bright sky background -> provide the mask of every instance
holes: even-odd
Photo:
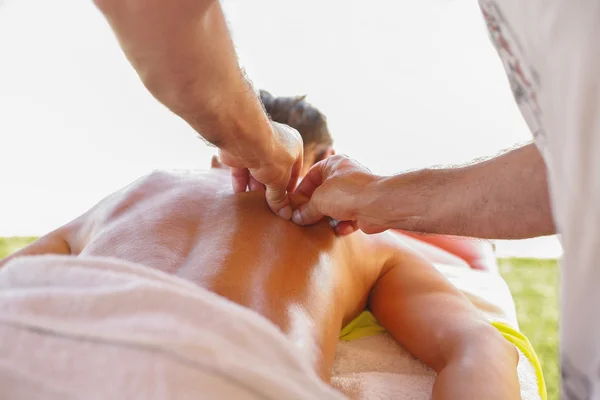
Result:
[[[499,60],[490,44],[476,2],[463,0],[428,0],[401,2],[392,0],[350,1],[225,0],[224,4],[241,62],[255,85],[278,95],[308,94],[308,99],[327,114],[338,152],[349,154],[379,174],[391,174],[419,167],[465,163],[476,158],[492,155],[531,138],[512,98]],[[147,92],[127,62],[105,20],[90,0],[0,0],[0,183],[0,235],[36,235],[44,233],[79,215],[105,196],[155,168],[206,168],[214,150],[205,146],[185,123],[156,102]],[[527,241],[498,243],[501,255],[557,256],[561,250],[555,237]]]

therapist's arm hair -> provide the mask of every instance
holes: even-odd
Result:
[[[378,193],[377,199],[371,207],[389,210],[388,227],[412,231],[496,239],[519,239],[554,234],[556,229],[552,216],[545,163],[536,146],[532,143],[491,159],[464,167],[454,168],[421,170],[382,179],[375,189]]]
[[[219,0],[95,0],[95,4],[104,15],[115,33],[125,54],[146,87],[154,97],[187,122],[206,140],[223,150],[230,151],[234,147],[242,146],[258,150],[267,144],[272,133],[268,118],[262,107],[259,98],[241,70]]]

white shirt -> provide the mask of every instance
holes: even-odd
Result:
[[[516,100],[530,128],[547,165],[554,218],[562,240],[564,254],[562,263],[561,347],[562,400],[600,400],[600,0],[479,0],[493,42],[504,65]]]

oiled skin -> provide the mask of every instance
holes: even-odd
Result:
[[[438,373],[432,394],[434,399],[469,399],[510,400],[520,398],[516,369],[518,354],[458,290],[439,274],[429,262],[393,233],[367,236],[359,232],[342,238],[336,237],[326,220],[312,227],[299,227],[274,215],[267,206],[263,192],[232,194],[229,170],[215,169],[205,173],[186,173],[156,172],[107,197],[86,213],[0,262],[0,268],[14,257],[42,254],[62,254],[108,256],[138,263],[182,277],[261,314],[276,324],[309,361],[324,380],[328,381],[340,329],[367,307],[395,339]]]
[[[386,251],[378,253],[376,241],[358,233],[345,238],[336,237],[326,221],[305,229],[274,215],[265,203],[264,194],[257,192],[233,194],[228,173],[212,171],[204,174],[155,173],[108,197],[89,212],[73,222],[72,232],[68,240],[73,253],[85,255],[110,256],[143,264],[184,278],[261,314],[275,323],[311,360],[324,379],[328,377],[340,329],[364,309],[370,289],[380,273],[385,261]]]

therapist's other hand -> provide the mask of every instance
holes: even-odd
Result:
[[[299,185],[295,192],[310,199],[307,203],[303,204],[294,211],[293,221],[300,225],[308,225],[316,223],[326,215],[338,221],[334,229],[338,235],[346,235],[360,229],[366,233],[378,233],[387,229],[385,221],[378,217],[372,208],[377,196],[376,184],[381,179],[357,162],[343,155],[337,155],[328,158],[314,165]]]
[[[289,219],[293,216],[288,193],[295,189],[302,168],[303,156],[303,142],[299,133],[287,125],[271,122],[272,133],[266,143],[249,146],[233,143],[231,149],[221,149],[220,154],[223,163],[231,167],[234,192],[239,192],[259,190],[265,190],[267,202],[272,211],[283,218]]]

